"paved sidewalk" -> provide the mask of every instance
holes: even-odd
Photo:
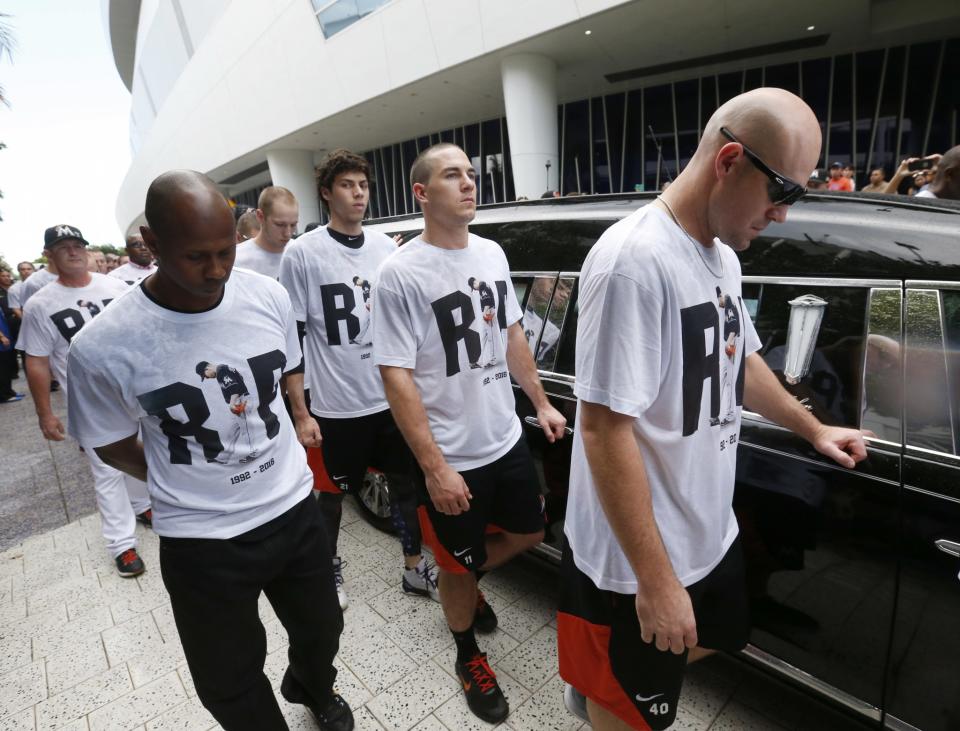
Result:
[[[34,423],[32,404],[27,401],[0,408],[2,537],[8,548],[0,554],[0,731],[62,729],[70,731],[200,729],[219,728],[197,701],[159,572],[157,536],[139,526],[140,548],[149,571],[137,579],[119,579],[104,550],[87,467],[70,444],[45,445]],[[348,502],[340,543],[350,599],[338,662],[338,688],[355,710],[359,730],[466,731],[491,727],[470,716],[453,671],[454,647],[438,604],[402,593],[400,548],[397,540],[368,526]],[[526,557],[484,578],[483,587],[501,622],[496,634],[481,638],[513,710],[504,727],[515,731],[574,730],[586,727],[563,709],[555,643],[555,570]],[[675,728],[696,731],[852,728],[844,718],[727,657],[714,657],[690,669]],[[268,640],[267,674],[276,689],[286,667],[286,636],[266,601],[260,604]],[[292,730],[316,728],[307,710],[280,701]]]

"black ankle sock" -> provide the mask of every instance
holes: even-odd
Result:
[[[480,652],[472,625],[469,629],[461,632],[451,631],[456,643],[457,651],[457,662],[466,662],[471,659]]]

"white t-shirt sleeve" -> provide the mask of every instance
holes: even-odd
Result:
[[[642,415],[660,392],[662,336],[662,299],[637,282],[614,272],[604,272],[581,284],[580,309],[577,327],[576,362],[577,378],[575,392],[580,399],[605,406],[616,412],[635,417]]]
[[[373,352],[374,364],[412,369],[416,366],[417,346],[417,337],[405,298],[399,294],[377,283],[373,286],[371,311],[373,334]]]
[[[138,418],[126,409],[117,385],[107,376],[104,367],[88,368],[72,347],[67,356],[68,390],[68,432],[81,444],[88,447],[100,447],[111,444],[137,433],[139,428]]]
[[[285,340],[285,354],[286,360],[285,373],[295,369],[300,365],[303,359],[302,351],[300,345],[297,324],[297,318],[293,309],[287,302],[287,310]]]
[[[281,262],[279,281],[286,290],[289,295],[295,320],[305,322],[307,318],[307,303],[304,261],[299,248],[290,248],[285,252]]]
[[[32,306],[27,305],[23,313],[23,320],[16,348],[31,356],[48,357],[53,353],[57,342],[58,334],[49,318],[45,317],[41,307]]]
[[[752,319],[746,311],[746,307],[741,307],[743,318],[745,322],[744,329],[744,355],[749,355],[757,351],[761,348],[762,344],[757,333]]]
[[[12,309],[21,309],[20,291],[22,287],[22,282],[15,282],[8,291],[8,306]]]

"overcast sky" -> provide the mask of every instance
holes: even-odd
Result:
[[[92,244],[123,242],[114,214],[117,193],[130,162],[128,123],[131,98],[114,67],[99,0],[4,0],[0,11],[9,14],[17,41],[12,64],[5,55],[0,62],[0,82],[12,107],[0,107],[0,139],[8,148],[0,151],[0,187],[4,197],[0,202],[0,253],[11,264],[41,255],[44,228],[61,223],[77,226]]]

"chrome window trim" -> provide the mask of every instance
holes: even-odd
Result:
[[[887,714],[885,717],[885,727],[892,729],[895,731],[920,731],[922,730],[894,716]]]
[[[946,462],[952,466],[960,467],[960,455],[954,455],[949,453],[907,444],[906,449],[905,456],[926,457],[936,458],[937,462]]]
[[[559,276],[560,273],[556,270],[547,270],[543,271],[515,271],[510,273],[511,278],[516,277],[526,277],[549,276]]]
[[[955,503],[960,504],[960,499],[952,496],[924,489],[905,483],[903,488],[913,493],[916,493],[932,497],[937,499],[946,500]]]
[[[839,689],[762,650],[749,643],[740,653],[752,660],[773,670],[809,688],[841,705],[878,722],[881,718],[881,712],[879,708]]]
[[[741,279],[742,283],[761,284],[796,285],[803,286],[841,287],[878,288],[902,288],[904,283],[900,280],[876,279],[843,278],[802,277],[787,277],[752,275],[744,275]],[[959,288],[960,283],[955,283]]]
[[[924,280],[906,280],[905,285],[906,289],[935,290],[943,290],[941,289],[955,290],[960,289],[960,281],[946,281]]]
[[[779,455],[789,459],[798,461],[828,469],[849,474],[851,470],[836,463],[821,461],[799,455],[793,454],[780,450],[760,445],[740,437],[739,444],[745,445],[762,452]],[[900,481],[885,478],[872,474],[867,476],[873,483],[882,483],[896,488],[900,487]],[[778,427],[787,431],[782,427]]]

